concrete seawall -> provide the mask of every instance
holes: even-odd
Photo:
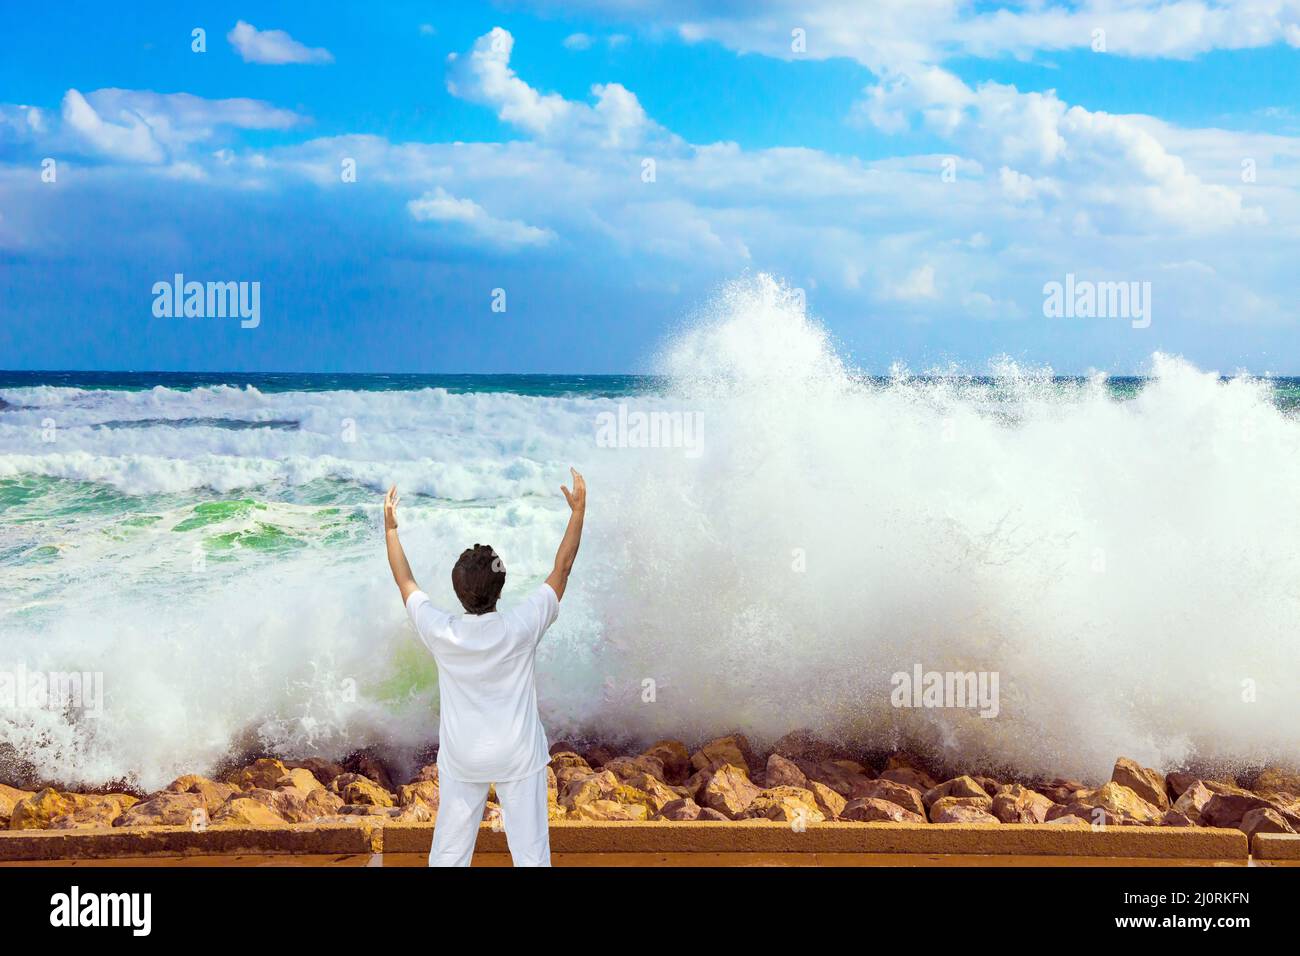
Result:
[[[912,854],[1011,857],[1104,858],[1246,862],[1253,847],[1245,834],[1235,829],[1152,827],[1111,827],[1103,829],[1054,825],[820,823],[798,832],[785,823],[755,820],[729,823],[713,822],[557,822],[550,824],[552,852],[577,856],[635,854],[907,855]],[[0,863],[192,856],[346,856],[384,854],[427,854],[431,842],[432,824],[363,823],[355,824],[305,824],[259,827],[211,827],[201,832],[182,827],[101,828],[58,831],[0,831]],[[1300,861],[1300,837],[1261,833],[1254,838],[1254,855],[1259,859]],[[477,851],[486,854],[506,854],[505,834],[482,826]]]

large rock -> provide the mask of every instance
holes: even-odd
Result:
[[[744,771],[729,763],[723,763],[711,774],[708,780],[699,790],[695,799],[702,807],[711,808],[731,819],[739,819],[761,791],[756,785],[752,783]]]
[[[185,794],[195,794],[201,797],[205,809],[210,817],[223,803],[239,790],[233,785],[212,780],[199,775],[185,775],[171,782],[164,790],[171,792]]]
[[[593,769],[584,758],[571,751],[560,751],[553,754],[549,765],[556,776],[559,789],[562,793],[572,781],[582,779],[594,773]]]
[[[440,799],[440,790],[439,785],[431,781],[421,781],[400,786],[398,792],[398,805],[404,808],[417,804],[422,804],[436,814]]]
[[[691,766],[696,770],[715,770],[724,765],[729,765],[743,771],[747,777],[752,773],[752,766],[749,759],[752,752],[747,740],[743,735],[736,734],[711,740],[702,746],[691,758]]]
[[[557,801],[572,812],[577,806],[599,800],[612,800],[617,802],[615,796],[622,783],[611,770],[590,771],[584,775],[572,777],[567,784],[563,783],[563,773],[566,767],[557,772],[557,780],[562,781]]]
[[[252,763],[229,774],[226,782],[241,790],[259,788],[272,789],[278,780],[287,774],[289,769],[282,761],[272,758],[260,758]]]
[[[65,794],[73,803],[73,808],[70,813],[58,815],[50,821],[50,829],[108,828],[128,809],[138,801],[135,797],[124,794],[97,795],[93,794]]]
[[[1300,826],[1300,815],[1290,811],[1273,800],[1257,795],[1245,793],[1214,793],[1213,797],[1201,808],[1200,821],[1203,826],[1237,828],[1247,813],[1257,809],[1272,809],[1293,828]]]
[[[16,804],[33,796],[34,792],[20,789],[0,784],[0,828],[7,828]]]
[[[908,810],[891,801],[870,797],[861,797],[849,800],[840,815],[841,820],[861,822],[891,822],[926,823],[926,817]]]
[[[46,788],[14,803],[8,826],[10,830],[47,829],[58,823],[58,829],[110,826],[115,819],[137,802],[137,798],[126,794],[92,795],[58,791],[52,788]]]
[[[804,759],[817,763],[834,759],[837,750],[834,745],[810,731],[801,729],[786,734],[775,742],[772,747],[772,752],[787,759]]]
[[[1020,784],[1010,784],[1000,788],[992,799],[990,810],[993,816],[1003,823],[1013,823],[1036,824],[1046,822],[1047,812],[1055,805],[1051,799],[1044,795]]]
[[[871,781],[865,774],[859,773],[835,761],[825,761],[814,763],[801,758],[794,761],[809,781],[815,781],[824,784],[847,799],[863,795],[863,788]]]
[[[348,756],[343,762],[343,767],[345,771],[366,777],[388,792],[395,792],[395,786],[392,776],[383,762],[371,750],[363,749]]]
[[[265,804],[249,796],[237,796],[222,805],[212,817],[211,822],[213,826],[255,826],[262,825],[266,826],[281,825],[285,822],[283,818]]]
[[[145,826],[192,826],[195,822],[207,820],[221,804],[217,803],[211,810],[202,792],[180,792],[167,790],[156,794],[126,810],[112,825],[122,827]]]
[[[290,770],[299,769],[304,769],[310,772],[322,786],[328,787],[334,778],[346,772],[341,764],[318,757],[313,757],[298,761],[284,762]]]
[[[868,781],[858,787],[854,793],[855,797],[883,799],[895,803],[913,813],[924,816],[926,809],[921,792],[911,787],[882,778]]]
[[[1166,793],[1175,801],[1193,784],[1201,781],[1201,775],[1191,771],[1172,771],[1164,777]]]
[[[790,786],[778,786],[762,790],[742,813],[743,818],[760,818],[781,821],[812,823],[823,822],[826,818],[819,808],[814,794],[808,789]]]
[[[1093,791],[1080,791],[1075,796],[1076,804],[1106,811],[1108,824],[1113,822],[1122,824],[1155,825],[1160,822],[1163,813],[1156,806],[1143,799],[1130,789],[1112,781]]]
[[[1163,812],[1171,807],[1167,794],[1165,778],[1156,770],[1144,767],[1132,760],[1121,757],[1116,761],[1112,773],[1111,781],[1132,791],[1145,801]]]
[[[1164,812],[1159,825],[1169,827],[1192,827],[1197,825],[1187,814],[1172,808]]]
[[[639,802],[647,805],[652,814],[659,813],[664,806],[682,798],[678,792],[664,783],[662,779],[648,773],[639,773],[624,780],[624,784],[617,796],[620,802],[630,803]]]
[[[807,789],[808,779],[801,769],[791,760],[778,753],[772,753],[768,758],[763,780],[766,787],[789,786]]]
[[[666,782],[666,772],[662,761],[657,757],[643,754],[634,757],[624,756],[615,757],[607,761],[602,765],[601,769],[612,772],[623,781],[642,774],[647,774],[656,778],[662,782]]]
[[[1259,832],[1295,834],[1297,830],[1272,807],[1262,807],[1247,811],[1242,817],[1237,827],[1249,837]]]
[[[317,777],[309,770],[305,768],[293,768],[283,777],[277,781],[274,789],[285,789],[292,790],[304,798],[313,791],[323,788]]]
[[[332,781],[330,786],[348,805],[363,805],[387,808],[394,807],[396,802],[392,793],[367,776],[353,772],[341,775]]]
[[[665,783],[680,784],[689,776],[691,769],[691,757],[682,741],[669,739],[656,742],[643,752],[643,756],[651,757],[659,760],[663,766]]]
[[[968,823],[997,824],[1001,823],[990,811],[992,799],[987,797],[943,797],[935,801],[929,808],[929,817],[932,823]]]
[[[1172,807],[1173,811],[1187,817],[1194,824],[1200,824],[1201,811],[1214,795],[1202,781],[1197,780],[1184,787]]]
[[[967,775],[963,775],[946,781],[925,792],[923,796],[923,802],[927,807],[943,797],[977,797],[988,798],[989,794],[974,778]]]
[[[819,809],[828,820],[835,820],[839,819],[847,803],[846,799],[838,793],[820,782],[814,781],[809,781],[807,787],[814,795]]]

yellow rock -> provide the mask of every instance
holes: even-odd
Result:
[[[808,789],[814,794],[818,807],[827,819],[837,820],[843,812],[847,803],[846,798],[821,782],[811,780],[808,784]]]
[[[743,816],[747,818],[762,818],[780,821],[796,821],[801,820],[806,823],[822,822],[827,818],[820,808],[812,791],[808,789],[782,785],[761,791],[744,811]]]
[[[155,794],[145,801],[126,810],[113,824],[121,827],[166,825],[187,826],[195,822],[195,810],[200,810],[209,816],[216,807],[208,807],[202,794],[193,792],[176,792],[168,790]]]
[[[394,807],[395,803],[393,796],[372,780],[360,775],[352,774],[337,778],[336,782],[351,776],[351,779],[339,787],[339,794],[347,804],[381,807]]]
[[[1169,809],[1170,805],[1166,791],[1165,777],[1153,769],[1144,767],[1130,759],[1121,757],[1116,762],[1113,769],[1111,781],[1130,790],[1147,803],[1162,811]]]
[[[578,806],[598,800],[616,800],[615,794],[622,785],[616,775],[610,771],[594,772],[572,779],[559,796],[559,803],[571,810]]]
[[[286,821],[263,803],[250,797],[239,796],[231,799],[221,806],[211,820],[213,825],[282,825]]]
[[[1145,824],[1158,824],[1162,817],[1162,812],[1152,804],[1145,800],[1132,790],[1112,781],[1100,788],[1085,795],[1081,792],[1077,797],[1077,802],[1085,806],[1104,809],[1126,822]]]
[[[228,799],[239,790],[233,785],[212,780],[199,775],[184,775],[171,782],[165,789],[169,792],[198,794],[201,798],[208,814],[212,814]]]
[[[421,781],[399,787],[398,796],[400,806],[406,807],[419,803],[436,810],[439,805],[440,795],[440,790],[438,785],[430,781]]]
[[[228,776],[227,782],[243,790],[256,788],[273,789],[276,785],[277,781],[288,773],[288,768],[278,759],[262,758]]]
[[[703,745],[691,758],[691,766],[698,770],[715,769],[725,764],[740,770],[748,776],[750,769],[745,754],[749,749],[746,739],[741,735],[730,735],[725,737],[715,739]]]
[[[303,768],[298,768],[290,770],[276,782],[275,789],[287,789],[295,791],[304,798],[313,791],[322,787],[318,779],[310,770]]]
[[[704,785],[698,789],[695,799],[700,806],[712,809],[717,811],[730,819],[737,819],[743,814],[761,791],[758,787],[751,782],[744,771],[729,763],[724,763],[715,770]]]
[[[7,827],[15,805],[20,802],[34,795],[33,791],[27,791],[0,784],[0,828]]]
[[[671,783],[680,783],[690,774],[691,760],[689,752],[682,741],[668,739],[658,741],[644,751],[642,755],[659,759],[664,769],[665,781]]]

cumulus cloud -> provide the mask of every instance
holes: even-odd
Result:
[[[59,131],[73,146],[80,145],[99,157],[129,163],[157,164],[180,157],[190,146],[215,139],[221,129],[288,129],[304,121],[300,115],[257,100],[243,98],[212,100],[185,93],[161,94],[155,92],[107,88],[84,94],[73,88],[64,95],[61,112],[63,129]],[[39,126],[45,132],[43,119]]]
[[[1053,92],[1022,92],[1010,85],[988,82],[973,89],[941,67],[925,67],[914,73],[897,73],[867,89],[858,110],[885,132],[898,132],[915,119],[932,132],[954,141],[983,165],[1003,169],[999,176],[1005,194],[1018,201],[1067,193],[1072,200],[1109,216],[1125,228],[1148,227],[1153,216],[1164,222],[1206,228],[1264,221],[1261,208],[1247,204],[1239,190],[1206,181],[1190,170],[1186,162],[1163,145],[1151,127],[1134,118],[1068,105]]]
[[[67,127],[94,151],[109,158],[139,163],[161,163],[165,158],[165,152],[154,136],[148,124],[141,117],[129,113],[122,115],[118,123],[104,120],[78,90],[70,89],[65,95],[62,106],[62,118]]]
[[[454,224],[464,227],[467,235],[493,246],[509,249],[545,245],[556,237],[550,230],[538,228],[516,220],[506,220],[493,217],[482,206],[467,198],[458,198],[439,187],[407,203],[408,212],[416,221]]]
[[[581,145],[615,148],[633,147],[652,137],[662,135],[662,129],[648,119],[636,96],[619,83],[595,84],[590,88],[595,104],[570,101],[555,93],[542,93],[521,79],[509,65],[515,39],[507,30],[497,27],[478,39],[467,54],[451,53],[448,58],[447,89],[455,96],[492,107],[500,119],[537,137],[545,139],[562,139]]]
[[[261,30],[240,19],[227,35],[228,40],[245,62],[269,65],[300,64],[320,64],[333,62],[333,55],[325,48],[310,48],[299,42],[283,30]]]

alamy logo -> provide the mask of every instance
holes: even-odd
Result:
[[[1067,273],[1064,283],[1051,281],[1043,286],[1043,315],[1048,318],[1112,318],[1129,319],[1134,329],[1145,329],[1151,325],[1151,283],[1147,281],[1106,281],[1076,280],[1074,273]]]
[[[980,717],[995,718],[1000,710],[999,687],[999,672],[953,672],[923,671],[922,664],[916,663],[911,673],[897,672],[890,677],[893,688],[890,700],[895,708],[957,708],[978,709]]]
[[[630,411],[625,403],[620,403],[617,412],[600,412],[596,418],[596,446],[602,448],[684,448],[686,458],[698,458],[702,452],[702,413],[695,411]]]
[[[154,283],[152,290],[154,298],[153,315],[158,318],[216,318],[239,317],[241,327],[247,329],[257,328],[260,324],[260,281],[201,282],[185,280],[183,274],[177,272],[171,282],[161,281]]]
[[[56,893],[51,898],[50,925],[56,927],[130,927],[134,936],[148,936],[151,931],[151,893],[82,893],[77,885],[73,885],[68,893]]]
[[[104,690],[104,676],[102,672],[28,671],[24,663],[20,662],[15,670],[0,671],[0,710],[47,709],[60,712],[70,709],[81,710],[86,717],[99,718],[103,712]]]

